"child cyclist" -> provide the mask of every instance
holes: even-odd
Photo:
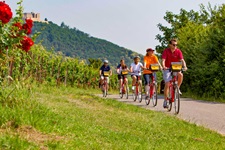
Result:
[[[125,73],[123,76],[122,71],[127,71],[128,73],[129,70],[126,64],[125,65],[125,60],[123,59],[121,59],[120,63],[117,67],[117,71],[119,83],[120,91],[120,95],[122,92],[122,83],[124,79],[124,83],[128,85],[127,75]]]
[[[134,57],[134,62],[131,64],[130,69],[132,81],[132,91],[134,91],[136,82],[137,80],[141,80],[141,69],[145,69],[144,68],[142,63],[140,63],[140,58],[141,57],[138,56]]]
[[[161,64],[160,64],[156,55],[154,55],[154,50],[150,48],[149,47],[146,51],[146,56],[144,56],[144,68],[148,68],[144,70],[143,73],[144,78],[145,82],[145,88],[146,100],[148,97],[149,87],[149,83],[152,76],[153,74],[156,79],[155,73],[154,73],[150,70],[149,69],[151,64],[159,64],[160,68],[161,69],[162,69]]]

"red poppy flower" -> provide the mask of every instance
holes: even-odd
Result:
[[[8,23],[12,17],[12,12],[10,7],[8,7],[10,6],[4,3],[6,2],[0,2],[0,19],[4,25],[5,24]]]
[[[31,49],[30,48],[34,43],[32,39],[26,36],[24,36],[22,42],[21,40],[22,48],[21,46],[22,50],[23,50],[27,52]]]

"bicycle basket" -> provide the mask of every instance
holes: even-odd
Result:
[[[127,75],[128,73],[128,71],[122,71],[121,74],[123,75]]]
[[[180,62],[172,62],[171,65],[171,70],[174,72],[178,72],[182,70],[182,63]]]
[[[150,67],[151,70],[154,71],[159,71],[159,64],[151,64]]]
[[[104,76],[108,77],[109,75],[109,71],[104,71],[103,74]]]

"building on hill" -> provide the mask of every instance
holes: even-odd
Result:
[[[48,23],[48,21],[46,20],[44,21],[40,19],[40,13],[36,13],[32,12],[30,13],[23,13],[23,19],[25,20],[26,19],[30,19],[35,22],[39,22]]]

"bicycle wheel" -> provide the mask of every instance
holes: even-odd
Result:
[[[120,88],[119,93],[119,95],[122,100],[123,96],[123,85],[122,87],[122,91]]]
[[[121,92],[119,92],[119,96],[122,100],[123,97],[123,93]]]
[[[125,86],[126,99],[128,99],[129,95],[129,88],[127,84]]]
[[[149,105],[150,101],[150,93],[149,91],[148,96],[145,97],[145,101],[146,105]],[[151,90],[151,85],[150,87],[150,92]]]
[[[171,111],[172,107],[172,100],[173,96],[172,98],[173,87],[171,85],[169,88],[169,103],[167,109],[169,111]]]
[[[146,105],[149,105],[150,101],[150,97],[145,97],[145,101]]]
[[[153,94],[151,100],[152,98],[152,103],[154,107],[157,105],[157,85],[155,84],[153,85],[154,89],[153,87],[153,93],[152,91]]]
[[[179,89],[177,85],[174,90],[174,102],[175,114],[178,114],[180,109],[180,98]]]
[[[137,95],[138,91],[137,90],[137,86],[135,86],[135,88],[132,92],[132,96],[134,101],[138,100],[137,99]]]
[[[141,103],[142,101],[142,86],[140,82],[139,81],[138,90],[138,96],[137,94],[139,102]]]
[[[106,88],[104,83],[102,86],[102,89],[103,97],[106,97]]]

